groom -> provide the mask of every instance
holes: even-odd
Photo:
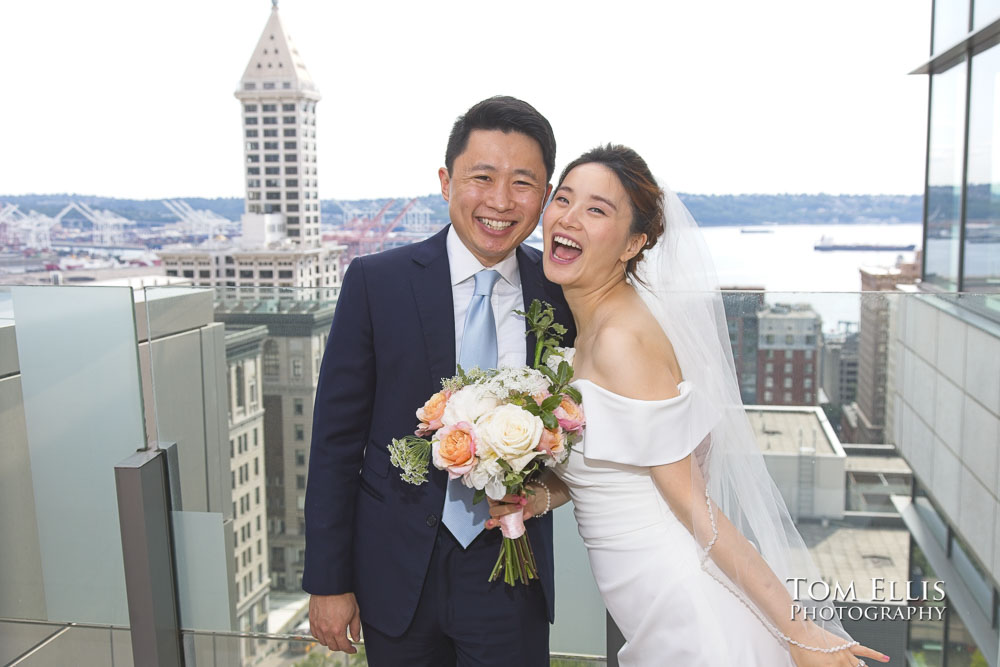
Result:
[[[562,324],[573,324],[560,289],[543,278],[540,251],[520,245],[534,229],[551,188],[556,144],[549,122],[528,103],[509,97],[493,97],[475,105],[453,125],[439,179],[452,224],[424,242],[353,260],[346,272],[321,369],[316,399],[306,505],[306,554],[302,588],[310,593],[311,633],[329,648],[354,653],[346,629],[356,639],[362,625],[368,662],[375,667],[402,665],[548,665],[548,634],[553,608],[552,515],[526,522],[541,578],[527,586],[487,582],[500,548],[500,531],[483,531],[487,503],[472,504],[469,490],[432,467],[428,482],[418,487],[404,482],[390,464],[387,446],[393,438],[413,433],[417,423],[415,412],[456,370],[456,362],[466,367],[520,366],[530,363],[535,340],[526,337],[524,319],[514,314],[536,299],[552,303]],[[572,330],[562,343],[572,344]]]

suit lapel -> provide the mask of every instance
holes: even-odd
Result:
[[[529,309],[533,300],[537,299],[541,301],[548,300],[545,293],[542,270],[540,264],[541,255],[535,256],[529,253],[520,246],[516,250],[525,311]],[[537,341],[536,336],[532,333],[527,333],[527,348],[526,363],[529,367],[533,366],[535,348]],[[524,326],[527,332],[527,321]]]
[[[432,386],[432,393],[439,391],[441,379],[453,376],[456,368],[454,311],[450,272],[446,243],[448,227],[446,226],[442,231],[415,247],[412,257],[414,262],[412,278],[410,282],[420,319],[420,324]]]

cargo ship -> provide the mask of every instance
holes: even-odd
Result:
[[[837,243],[827,237],[822,237],[814,246],[814,250],[821,251],[911,251],[915,250],[916,244],[892,244],[870,243]]]

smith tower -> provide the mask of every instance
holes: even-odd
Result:
[[[302,247],[318,247],[320,243],[320,215],[317,182],[315,108],[321,97],[281,20],[276,0],[272,0],[271,14],[248,63],[235,95],[242,104],[246,189],[244,225],[244,239],[266,245],[283,237]]]

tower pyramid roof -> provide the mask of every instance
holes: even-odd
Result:
[[[247,83],[256,83],[251,89],[259,91],[270,87],[261,85],[265,82],[277,83],[273,88],[279,90],[318,93],[310,75],[290,36],[284,28],[277,5],[277,0],[273,0],[272,11],[244,72],[240,84],[240,92],[248,90]]]

